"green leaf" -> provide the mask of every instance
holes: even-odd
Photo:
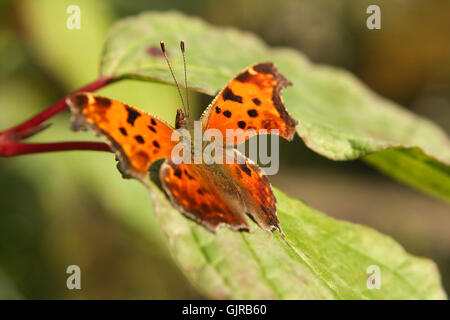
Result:
[[[63,85],[74,90],[84,84],[95,79],[97,70],[98,57],[102,49],[102,41],[113,19],[113,14],[104,1],[79,0],[75,1],[67,0],[54,1],[48,0],[24,0],[18,8],[21,19],[22,27],[26,30],[28,45],[32,48],[35,59],[51,73]],[[66,21],[73,14],[67,13],[67,8],[72,5],[76,5],[80,8],[81,16],[80,29],[70,29],[66,27]],[[72,67],[77,64],[77,68]]]
[[[152,192],[157,220],[162,228],[176,262],[195,286],[211,298],[261,299],[438,299],[447,297],[440,284],[439,274],[433,262],[407,254],[401,246],[391,239],[369,228],[335,220],[310,208],[300,201],[292,199],[275,189],[279,205],[278,215],[286,236],[264,232],[251,223],[253,233],[234,232],[224,227],[215,234],[187,219],[171,205],[162,192],[155,187]],[[159,53],[159,40],[164,40],[178,79],[183,79],[181,57],[178,47],[179,38],[186,40],[190,85],[197,90],[212,94],[225,85],[238,71],[253,63],[268,60],[274,60],[282,72],[294,83],[294,87],[286,90],[284,97],[291,114],[300,121],[299,134],[311,148],[332,159],[346,160],[361,157],[369,153],[386,148],[386,137],[404,135],[391,127],[387,133],[385,127],[390,125],[392,117],[398,117],[406,128],[411,118],[416,126],[425,126],[426,133],[439,136],[440,132],[430,124],[369,93],[347,74],[324,67],[314,67],[298,53],[287,49],[270,49],[254,36],[231,29],[216,28],[196,19],[173,13],[147,13],[121,21],[113,27],[106,42],[101,65],[101,74],[121,78],[131,78],[172,83],[167,67]],[[370,290],[367,286],[367,269],[377,265],[380,269],[381,288]],[[361,109],[355,112],[355,105]]]
[[[252,222],[253,233],[235,232],[223,227],[214,235],[199,225],[183,217],[177,210],[173,209],[162,193],[156,190],[154,199],[157,203],[156,216],[167,238],[173,255],[180,267],[191,281],[203,292],[212,298],[251,299],[444,299],[446,295],[441,287],[437,268],[433,262],[407,254],[402,247],[390,238],[364,226],[338,221],[310,208],[300,201],[292,199],[275,189],[279,205],[278,215],[285,234],[284,238],[277,232],[272,234],[261,230]],[[378,266],[380,270],[380,289],[368,289],[366,282],[369,275],[366,273],[369,266]]]
[[[330,159],[337,160],[348,160],[363,158],[386,174],[439,197],[450,200],[450,141],[443,131],[431,122],[412,113],[370,91],[350,73],[331,67],[311,64],[300,52],[290,49],[271,49],[254,35],[229,28],[214,27],[196,18],[187,17],[175,12],[149,12],[120,21],[113,27],[106,41],[101,62],[101,74],[121,78],[132,78],[173,83],[162,56],[158,55],[159,41],[164,39],[178,79],[183,79],[182,59],[178,43],[181,38],[186,41],[189,82],[193,89],[213,95],[242,69],[257,62],[274,61],[279,69],[294,85],[283,92],[283,98],[290,114],[300,122],[296,131],[310,149]],[[434,172],[428,177],[424,172]],[[421,174],[418,169],[425,170]]]

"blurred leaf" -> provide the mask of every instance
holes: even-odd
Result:
[[[17,4],[20,10],[21,23],[26,32],[26,38],[31,46],[38,61],[48,69],[58,80],[71,89],[75,89],[97,78],[98,64],[98,58],[101,53],[104,35],[114,19],[113,15],[104,0],[97,1],[81,0],[62,0],[58,1],[46,0],[25,0]],[[71,14],[67,13],[67,8],[71,5],[77,5],[80,9],[80,29],[68,29],[66,23]]]
[[[9,278],[3,271],[0,267],[0,299],[3,300],[14,300],[21,299],[23,298],[13,283]]]
[[[439,299],[447,297],[440,285],[439,275],[435,264],[428,260],[414,257],[406,253],[403,248],[390,238],[366,227],[338,221],[310,208],[300,201],[292,199],[276,189],[279,206],[278,215],[286,236],[284,239],[278,232],[271,234],[260,229],[252,222],[253,233],[235,232],[223,227],[214,235],[201,226],[183,217],[177,210],[173,209],[162,193],[157,190],[156,195],[158,203],[156,212],[158,220],[168,240],[174,257],[189,279],[205,293],[214,298],[249,299]],[[381,289],[368,290],[366,283],[368,275],[366,271],[368,267],[374,265],[380,268]]]
[[[154,81],[173,82],[158,48],[160,39],[165,40],[177,77],[183,79],[181,54],[177,44],[180,39],[186,40],[189,81],[191,88],[212,95],[225,86],[228,81],[246,66],[263,61],[274,61],[282,73],[293,83],[293,87],[287,88],[283,94],[286,106],[293,117],[299,121],[298,133],[308,147],[320,154],[334,160],[351,160],[367,156],[366,160],[388,175],[440,197],[450,200],[450,141],[443,131],[432,123],[371,92],[349,73],[332,67],[312,65],[300,52],[289,49],[270,49],[254,35],[229,28],[222,28],[211,26],[196,18],[190,18],[174,12],[164,13],[149,12],[120,21],[112,29],[106,41],[100,68],[102,75],[109,75],[118,78],[135,78]],[[430,177],[417,172],[419,167],[434,174]],[[391,161],[401,157],[416,165],[404,165],[405,161]]]
[[[432,157],[428,156],[419,148],[392,147],[369,155],[365,157],[366,161],[382,171],[395,178],[404,181],[413,186],[424,191],[432,190],[438,195],[446,196],[448,201],[450,193],[450,185],[449,181],[450,173],[450,166],[438,161]]]

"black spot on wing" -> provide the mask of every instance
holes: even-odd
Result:
[[[255,105],[260,106],[261,105],[261,101],[257,98],[256,98],[252,99],[252,100]]]
[[[154,139],[153,144],[156,148],[160,148],[160,144],[155,140]]]
[[[181,178],[182,174],[182,172],[180,168],[176,168],[174,172],[174,175],[179,178]]]
[[[137,111],[128,106],[125,106],[128,113],[128,115],[127,122],[131,124],[132,125],[134,125],[134,123],[137,118],[141,116],[141,114]]]
[[[223,92],[222,95],[224,101],[229,100],[240,103],[242,103],[242,97],[240,96],[235,95],[232,90],[228,87],[226,87]]]
[[[95,97],[95,101],[98,106],[107,108],[108,107],[111,105],[111,100],[107,98],[101,97]]]
[[[137,142],[141,144],[142,144],[146,141],[144,139],[141,135],[137,135],[134,137]]]
[[[151,124],[154,126],[158,125],[157,124],[157,123],[152,117],[151,122]]]
[[[232,114],[230,111],[227,110],[223,112],[223,115],[228,118],[230,118]]]
[[[251,75],[247,70],[243,72],[238,75],[235,79],[241,82],[246,82]]]
[[[277,74],[277,70],[275,68],[274,64],[269,62],[270,63],[262,63],[258,64],[253,67],[254,70],[260,73],[276,75]]]
[[[157,133],[156,129],[152,126],[148,126],[148,127],[152,132]]]
[[[246,163],[242,164],[240,164],[240,166],[241,170],[247,174],[247,175],[251,177],[251,171],[249,167],[248,167]]]
[[[247,111],[248,115],[251,117],[256,117],[258,116],[258,112],[254,109],[251,109]]]
[[[244,121],[238,121],[237,125],[238,125],[239,128],[244,129],[246,126],[246,122]]]
[[[124,127],[120,127],[119,129],[122,134],[122,135],[127,136],[127,132],[125,128]]]
[[[217,105],[215,108],[216,113],[218,113],[218,115],[221,111],[221,110]]]

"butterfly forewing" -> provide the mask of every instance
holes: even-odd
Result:
[[[122,173],[141,179],[147,175],[150,165],[158,159],[170,157],[172,149],[176,142],[171,141],[171,136],[174,129],[170,126],[162,121],[142,111],[121,102],[89,93],[78,93],[68,97],[67,102],[72,110],[72,126],[74,130],[87,129],[91,129],[107,139],[111,147],[116,153],[120,161],[120,166]]]
[[[291,84],[283,75],[278,72],[273,63],[261,63],[252,66],[239,73],[217,96],[203,114],[201,118],[204,130],[213,128],[221,131],[223,136],[225,137],[227,129],[240,129],[244,132],[232,144],[241,143],[253,135],[258,134],[260,129],[269,130],[278,128],[280,136],[289,140],[293,138],[297,121],[292,118],[288,113],[283,103],[280,95],[282,89]]]

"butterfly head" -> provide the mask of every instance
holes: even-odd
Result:
[[[175,123],[175,129],[185,129],[187,126],[187,122],[188,118],[187,117],[184,113],[182,109],[178,109],[177,111]]]
[[[178,109],[176,114],[175,125],[175,129],[182,129],[191,130],[193,127],[193,120],[188,116],[190,115],[185,114],[182,109]]]

